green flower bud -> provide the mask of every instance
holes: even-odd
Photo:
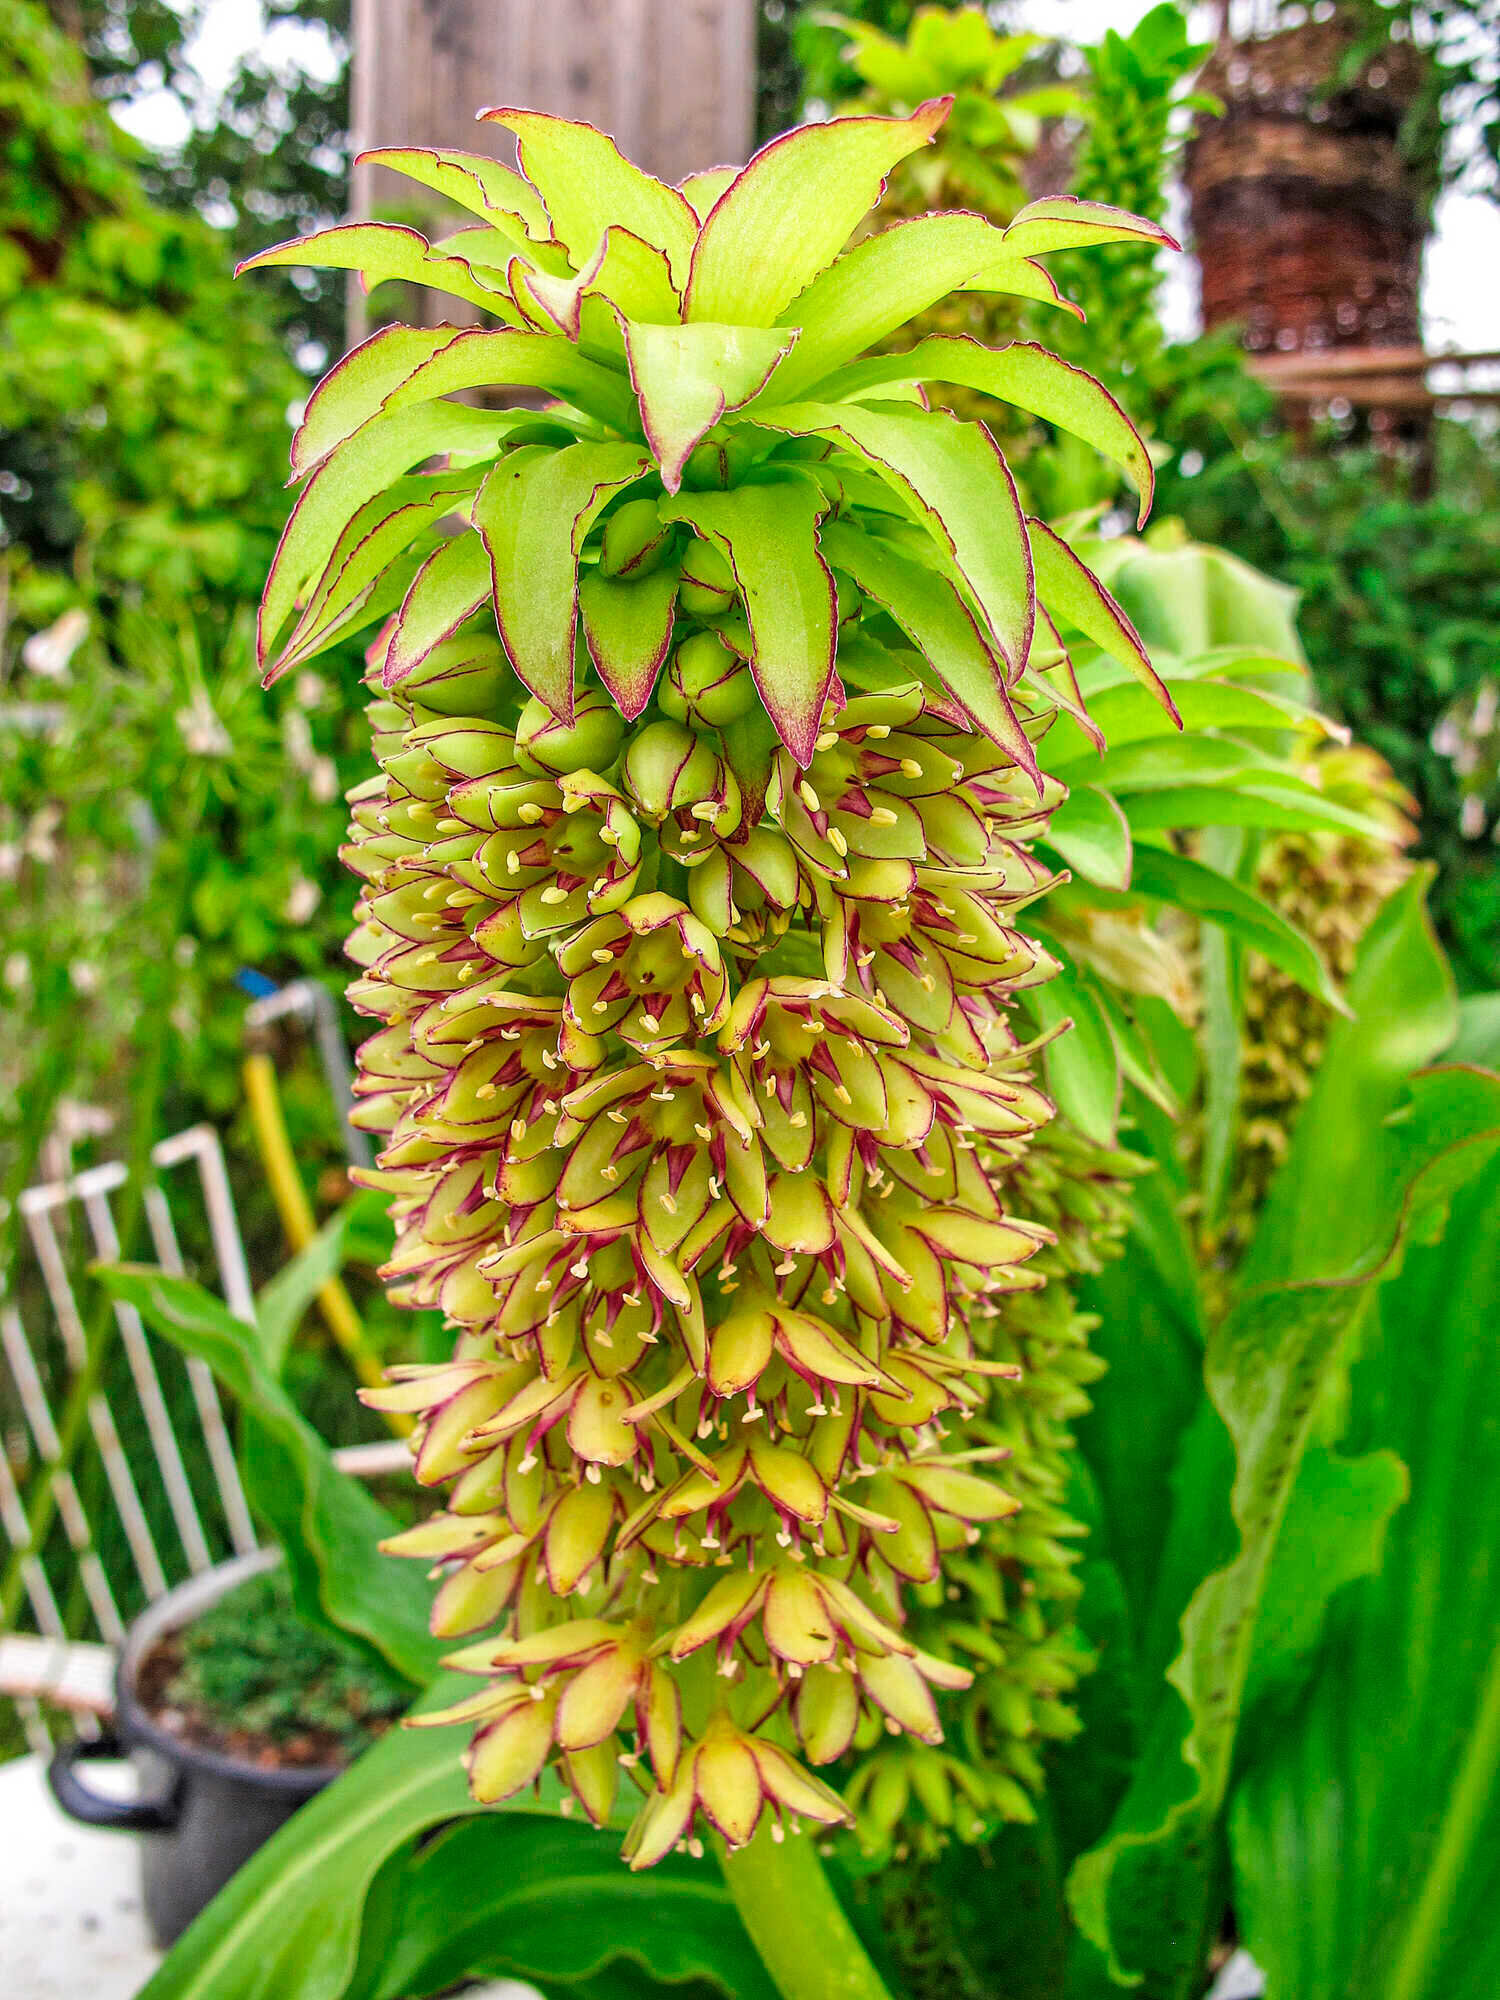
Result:
[[[600,570],[609,577],[644,577],[657,569],[672,530],[660,521],[656,500],[640,498],[628,501],[609,516],[604,525],[600,561]]]
[[[721,727],[751,712],[760,700],[747,665],[715,632],[703,631],[688,639],[677,651],[669,671],[668,684],[681,699],[685,712],[700,722]]]
[[[706,540],[694,539],[684,553],[681,564],[682,582],[678,599],[684,610],[697,617],[712,618],[728,610],[739,595],[733,572],[726,558]]]
[[[523,709],[516,729],[516,757],[523,770],[558,775],[586,769],[602,774],[616,761],[624,735],[624,722],[605,692],[592,688],[579,695],[571,725],[560,722],[543,702],[533,696]]]
[[[506,696],[518,685],[503,651],[494,635],[467,634],[439,644],[393,691],[395,698],[443,717],[473,716],[482,717],[497,714]]]
[[[631,742],[625,758],[623,780],[628,795],[646,816],[660,821],[671,811],[706,800],[714,793],[721,763],[712,746],[679,722],[661,721],[650,725]]]

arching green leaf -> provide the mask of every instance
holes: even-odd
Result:
[[[832,576],[818,551],[815,526],[829,504],[810,482],[787,480],[718,492],[682,493],[662,506],[662,518],[685,521],[721,551],[730,563],[743,597],[752,643],[751,670],[765,706],[783,742],[803,768],[810,763],[834,664],[836,602]]]
[[[271,247],[240,262],[235,275],[263,267],[280,266],[351,270],[360,274],[362,286],[367,293],[383,282],[398,280],[425,286],[463,299],[502,320],[515,322],[515,306],[506,294],[482,284],[464,259],[434,252],[422,234],[404,226],[385,223],[344,223]]]
[[[489,554],[497,619],[503,643],[520,680],[565,722],[572,718],[578,555],[589,527],[610,498],[637,477],[650,463],[644,451],[622,442],[580,442],[549,454],[520,454],[495,466],[476,501],[474,518]]]
[[[830,437],[847,445],[899,493],[948,559],[984,620],[987,638],[1005,660],[1010,683],[1020,674],[1029,653],[1035,609],[1031,560],[1024,521],[1004,457],[983,426],[890,405],[880,409],[806,403],[756,413],[765,426],[795,434]]]
[[[267,669],[268,681],[312,657],[342,629],[348,616],[363,608],[376,584],[392,573],[392,566],[411,544],[450,513],[468,506],[480,482],[478,473],[414,476],[385,491],[358,511],[341,535],[319,582],[280,653]]]
[[[677,492],[688,457],[709,429],[727,412],[741,407],[757,394],[796,340],[794,332],[702,322],[680,325],[640,323],[626,316],[622,322],[631,378],[639,400],[640,417],[669,494]]]
[[[675,284],[684,286],[699,225],[688,199],[625,159],[611,137],[586,124],[523,108],[497,107],[480,113],[481,120],[498,124],[516,133],[521,169],[542,198],[557,237],[578,267],[593,257],[608,226],[619,226],[667,254]]]
[[[519,173],[491,156],[448,149],[393,147],[369,149],[358,155],[355,164],[381,166],[429,188],[486,219],[503,231],[507,220],[521,223],[525,239],[540,245],[552,241],[551,222],[536,190]]]
[[[1176,723],[1181,721],[1173,697],[1153,667],[1138,635],[1113,597],[1077,557],[1067,543],[1046,524],[1029,517],[1027,521],[1039,595],[1056,621],[1075,627],[1133,674],[1156,698]]]
[[[446,452],[493,451],[501,438],[531,413],[483,411],[456,404],[436,403],[375,417],[323,459],[300,496],[283,533],[261,603],[258,627],[258,656],[262,663],[307,582],[320,576],[350,520],[393,481],[430,456]]]
[[[928,142],[946,117],[952,99],[935,99],[918,107],[909,118],[858,117],[805,126],[777,137],[759,151],[720,198],[704,223],[693,258],[685,305],[688,319],[767,327],[828,264],[881,194],[886,176],[899,161]]]
[[[1181,246],[1160,224],[1109,205],[1064,195],[1041,198],[1020,210],[1003,234],[1007,254],[1018,257],[1031,257],[1052,251],[1121,241],[1148,242],[1177,251]]]
[[[824,556],[888,611],[922,653],[935,674],[993,741],[1003,745],[1033,778],[1037,777],[1035,752],[1011,705],[1000,660],[985,642],[955,583],[846,520],[827,523],[819,535]]]
[[[843,370],[838,379],[840,400],[859,399],[865,391],[887,384],[939,382],[967,386],[1029,412],[1086,441],[1126,471],[1140,494],[1140,523],[1148,515],[1155,481],[1147,446],[1119,404],[1092,376],[1032,342],[1015,342],[994,350],[969,336],[936,335],[899,354],[877,356]]]
[[[398,612],[383,669],[384,686],[395,687],[484,605],[492,594],[489,555],[479,535],[471,529],[452,537],[429,558],[413,581]]]

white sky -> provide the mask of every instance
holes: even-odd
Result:
[[[1474,351],[1500,348],[1500,204],[1482,195],[1449,192],[1440,199],[1424,272],[1423,311],[1426,343],[1430,350]],[[244,54],[255,48],[276,64],[328,75],[331,54],[323,31],[280,22],[267,29],[260,0],[214,0],[194,53],[195,64],[210,95],[225,86]],[[1024,0],[1015,13],[1016,25],[1086,43],[1097,40],[1109,26],[1126,33],[1154,0]],[[169,145],[182,136],[177,100],[165,93],[139,101],[121,120],[147,143]],[[1182,337],[1196,330],[1196,275],[1185,258],[1168,278],[1163,310],[1172,333]],[[1199,39],[1209,38],[1209,10],[1200,6],[1193,9]]]

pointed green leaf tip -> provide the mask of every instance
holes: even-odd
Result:
[[[1053,654],[1057,631],[1080,630],[1166,698],[1128,619],[1066,544],[1022,513],[1004,456],[985,427],[925,406],[925,383],[962,383],[1083,437],[1123,470],[1149,506],[1151,460],[1127,416],[1098,382],[1034,344],[930,338],[899,355],[870,353],[952,290],[987,288],[1060,300],[1038,256],[1091,243],[1170,240],[1154,225],[1106,206],[1056,198],[1032,204],[1003,232],[975,215],[931,215],[854,238],[896,164],[931,141],[952,101],[934,96],[906,116],[841,118],[781,134],[742,168],[714,168],[674,189],[632,164],[605,132],[535,110],[503,107],[481,114],[516,135],[519,171],[471,153],[422,148],[379,149],[367,158],[459,202],[474,220],[439,245],[395,224],[349,223],[264,252],[242,267],[311,263],[448,290],[482,313],[480,326],[386,327],[336,365],[311,397],[293,446],[293,475],[306,481],[267,586],[259,641],[273,672],[304,661],[400,606],[382,656],[393,685],[471,624],[499,637],[519,678],[561,721],[572,715],[579,672],[631,718],[678,717],[686,685],[674,655],[708,631],[748,667],[774,731],[804,766],[832,704],[866,687],[921,684],[940,713],[967,715],[1038,784],[1032,736],[1057,699],[1032,656],[1036,633]],[[611,521],[641,507],[658,526],[646,564],[607,550]],[[836,613],[826,540],[836,521],[845,556]],[[453,513],[422,493],[437,477],[452,481]]]

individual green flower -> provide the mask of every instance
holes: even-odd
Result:
[[[392,1202],[392,1296],[447,1316],[452,1359],[400,1368],[370,1402],[415,1416],[415,1474],[446,1506],[390,1546],[439,1568],[434,1623],[482,1686],[446,1718],[476,1726],[468,1767],[476,1797],[505,1798],[555,1761],[586,1813],[603,1823],[623,1768],[642,1797],[626,1853],[645,1867],[707,1823],[738,1846],[767,1812],[837,1824],[850,1807],[808,1771],[885,1732],[940,1743],[939,1692],[969,1689],[975,1672],[921,1602],[1009,1520],[1036,1509],[1029,1561],[1051,1561],[1058,1436],[1026,1420],[1027,1368],[1049,1363],[1014,1315],[1055,1232],[1008,1211],[1006,1187],[1049,1114],[1011,1003],[1055,969],[1024,918],[1050,878],[1029,851],[1063,792],[1039,772],[1036,750],[1059,706],[1053,625],[1080,629],[1166,698],[1120,608],[1051,529],[1026,519],[990,433],[927,406],[925,383],[955,381],[1080,431],[1120,459],[1149,499],[1150,459],[1108,395],[1037,348],[930,339],[904,355],[859,357],[954,286],[1049,296],[1039,251],[1158,232],[1108,208],[1048,200],[1002,231],[972,215],[926,216],[844,249],[892,168],[939,129],[943,101],[903,118],[853,118],[786,134],[749,164],[663,187],[589,127],[506,109],[526,178],[479,156],[410,152],[377,156],[461,201],[479,220],[435,247],[409,231],[350,224],[254,261],[333,263],[449,289],[500,323],[471,329],[387,327],[341,362],[310,400],[292,455],[305,483],[267,588],[260,638],[272,674],[360,624],[384,620],[369,655],[379,779],[355,792],[347,859],[360,880],[353,1003],[379,1025],[360,1054],[357,1122],[382,1141],[369,1181]],[[542,392],[542,407],[481,408],[449,397],[499,388]]]

